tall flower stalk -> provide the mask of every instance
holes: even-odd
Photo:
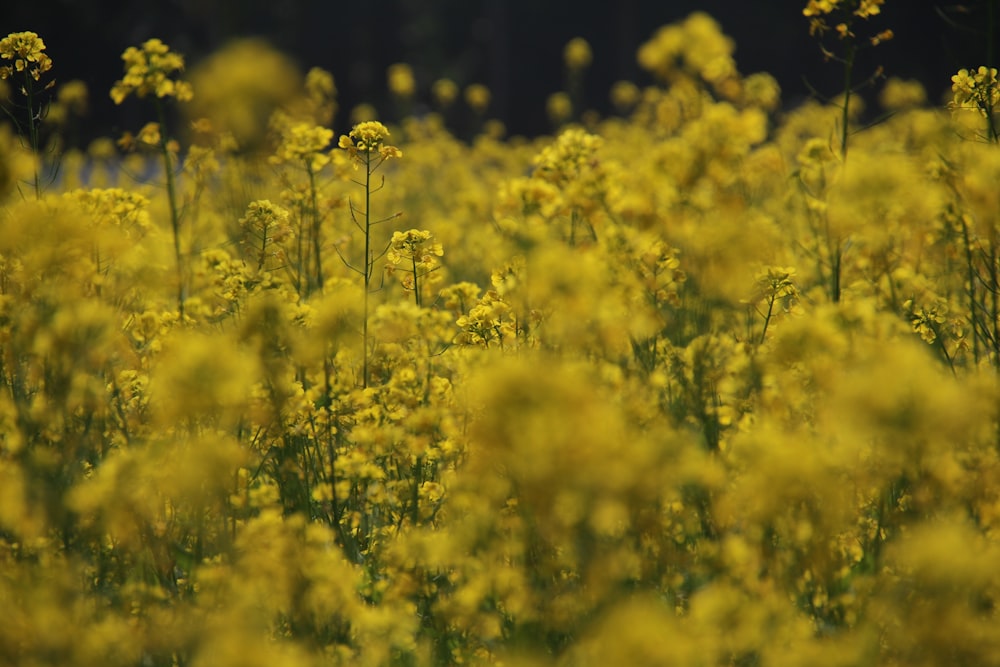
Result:
[[[180,237],[181,215],[177,200],[177,192],[174,172],[176,163],[175,144],[168,138],[165,99],[172,97],[180,101],[189,101],[193,96],[191,84],[172,78],[184,69],[183,56],[172,51],[161,40],[154,38],[145,42],[139,47],[128,47],[122,55],[125,71],[124,77],[113,85],[110,95],[115,104],[120,104],[132,94],[137,98],[152,97],[156,111],[159,126],[148,134],[156,139],[155,143],[163,162],[171,221],[177,278],[177,302],[179,314],[183,320],[185,293],[184,268]]]
[[[52,88],[55,82],[41,83],[42,76],[52,68],[52,62],[49,56],[44,53],[46,47],[42,39],[34,32],[26,31],[10,34],[0,41],[0,61],[11,61],[12,64],[0,66],[0,80],[20,79],[20,91],[25,98],[28,140],[36,159],[33,181],[35,197],[40,199],[41,189],[37,161],[40,145],[39,128],[47,106],[40,98],[41,93]],[[17,126],[21,126],[18,118],[12,113],[8,111]]]
[[[341,253],[342,260],[349,268],[362,276],[364,318],[362,328],[363,358],[362,383],[367,388],[370,379],[369,362],[370,347],[369,326],[369,304],[375,263],[387,252],[388,246],[376,254],[372,244],[373,226],[395,218],[397,214],[377,220],[371,216],[371,196],[384,187],[384,174],[376,187],[373,182],[373,175],[387,160],[402,157],[402,152],[396,147],[385,143],[389,136],[389,130],[381,123],[373,120],[356,124],[348,135],[341,135],[338,146],[347,151],[355,170],[361,169],[365,173],[361,179],[354,179],[355,184],[364,189],[364,205],[360,208],[350,201],[350,209],[352,220],[364,237],[364,260],[361,266],[348,262]]]
[[[846,163],[850,130],[851,102],[855,92],[861,87],[871,84],[882,75],[882,67],[877,68],[874,73],[859,84],[855,84],[857,57],[862,48],[878,45],[893,38],[893,30],[886,29],[863,40],[855,32],[860,21],[865,21],[881,13],[885,0],[809,0],[802,14],[809,19],[809,34],[818,39],[825,60],[840,63],[843,67],[843,91],[840,103],[839,143],[841,163]],[[829,250],[831,300],[839,302],[841,294],[841,282],[844,250],[850,241],[826,232],[825,244]],[[843,50],[839,55],[825,45],[824,40],[828,33],[834,33]]]

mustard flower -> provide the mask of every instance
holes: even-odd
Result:
[[[410,98],[416,93],[416,82],[412,69],[408,64],[402,63],[397,63],[390,66],[387,71],[387,79],[390,92],[394,95],[401,98]]]
[[[466,87],[464,95],[466,103],[477,113],[484,113],[490,104],[491,98],[491,94],[488,88],[481,84],[472,84]]]
[[[426,284],[425,277],[440,268],[441,264],[437,258],[443,256],[444,252],[441,244],[435,241],[431,232],[424,230],[411,229],[404,232],[394,232],[385,255],[388,261],[387,272],[391,275],[401,264],[401,282],[404,288],[415,292],[416,305],[422,305],[421,286]]]
[[[389,138],[390,132],[383,123],[376,121],[367,121],[356,124],[348,135],[341,135],[338,144],[339,148],[346,150],[353,159],[360,159],[360,154],[370,154],[377,153],[382,160],[402,157],[402,152],[397,147],[386,144],[385,140]]]
[[[450,79],[442,78],[434,82],[431,92],[436,102],[440,107],[445,108],[451,106],[458,97],[459,91],[457,84]]]
[[[887,81],[879,96],[879,102],[884,109],[894,111],[922,106],[927,100],[926,91],[920,82],[915,80],[905,80],[895,77],[891,77]]]
[[[46,46],[43,41],[36,33],[29,31],[12,33],[0,41],[0,59],[13,61],[13,65],[0,66],[0,79],[7,79],[12,77],[15,72],[27,72],[37,82],[41,75],[51,69],[52,63],[50,57],[44,53]]]
[[[835,25],[839,38],[844,39],[855,36],[850,27],[850,19],[855,18],[867,19],[881,13],[881,8],[885,0],[810,0],[803,10],[803,16],[810,18],[809,35],[823,34],[830,28],[824,17],[835,13],[848,19]],[[893,36],[892,30],[886,30],[871,39],[873,45],[890,40]]]
[[[58,102],[76,115],[82,115],[86,113],[88,107],[89,95],[87,86],[85,82],[80,80],[72,80],[61,85],[58,90],[56,97]]]
[[[431,231],[412,229],[404,232],[394,232],[386,256],[390,263],[397,265],[406,260],[412,259],[420,263],[432,264],[436,261],[434,257],[443,255],[443,249],[440,243],[432,242],[433,236]]]
[[[145,125],[140,131],[137,137],[140,144],[151,147],[159,146],[161,139],[160,123],[150,122]]]
[[[556,183],[561,183],[572,179],[595,163],[597,153],[603,143],[603,139],[580,128],[571,128],[560,134],[556,141],[543,149],[534,160],[538,175],[545,180]]]
[[[337,91],[333,75],[328,71],[318,67],[313,67],[307,73],[304,85],[308,94],[313,97],[320,98],[332,98],[336,96]]]
[[[803,11],[803,15],[807,17],[829,14],[836,10],[840,4],[840,0],[809,0],[807,6]]]
[[[566,44],[563,55],[566,66],[569,70],[581,70],[586,68],[592,63],[592,52],[589,43],[584,39],[580,37],[575,37]]]
[[[553,124],[558,125],[563,123],[571,118],[573,110],[573,105],[572,100],[568,94],[564,92],[557,92],[549,96],[546,103],[546,110],[550,120]]]
[[[333,131],[327,128],[315,125],[309,122],[297,122],[283,129],[281,142],[275,154],[270,160],[274,163],[303,163],[314,172],[320,169],[331,161],[329,155],[324,152],[329,146],[333,137]]]
[[[998,85],[998,69],[982,66],[972,73],[967,69],[962,69],[955,75],[951,76],[952,84],[953,98],[948,107],[954,109],[976,109],[984,116],[1000,106],[1000,85]]]
[[[185,81],[175,80],[169,77],[184,69],[184,57],[172,51],[159,39],[154,38],[144,42],[140,48],[128,47],[122,55],[126,74],[112,86],[111,96],[115,104],[121,104],[131,93],[140,98],[152,95],[158,98],[173,97],[180,101],[187,101],[193,98],[192,86]]]
[[[636,106],[641,98],[642,93],[638,87],[633,83],[629,81],[617,81],[612,86],[610,93],[610,99],[617,110],[621,113],[626,113]]]

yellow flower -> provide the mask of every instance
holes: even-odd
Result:
[[[855,9],[854,14],[859,17],[864,18],[880,14],[882,5],[884,4],[884,0],[861,0],[857,9]]]
[[[566,92],[558,92],[549,96],[546,104],[546,108],[550,121],[558,125],[568,120],[572,115],[573,107],[571,98]]]
[[[838,8],[839,0],[809,0],[807,6],[803,11],[803,16],[810,17],[825,14],[829,14]]]
[[[51,69],[52,63],[50,57],[44,53],[46,46],[41,38],[35,32],[25,31],[10,34],[0,41],[0,60],[13,60],[13,66],[6,66],[0,67],[0,79],[9,79],[15,72],[22,72],[27,71],[33,80],[39,80],[41,74]]]
[[[416,90],[416,84],[414,75],[411,67],[404,63],[398,63],[390,66],[387,72],[388,86],[391,93],[396,96],[402,98],[409,98],[413,96]]]
[[[188,82],[171,79],[171,75],[184,70],[184,61],[181,55],[170,51],[169,47],[160,40],[155,38],[145,41],[140,48],[128,47],[122,55],[125,67],[124,77],[115,83],[111,91],[111,97],[116,104],[121,104],[125,98],[134,93],[139,99],[153,93],[157,98],[175,97],[180,101],[189,101],[193,96],[192,88]]]
[[[377,153],[383,161],[390,158],[402,158],[402,152],[397,148],[384,143],[390,134],[385,125],[377,121],[367,121],[356,124],[348,135],[341,135],[338,141],[338,147],[347,151],[352,158],[359,159],[362,153],[368,154]]]
[[[610,95],[611,100],[616,109],[621,113],[626,113],[635,107],[641,98],[642,93],[638,87],[633,82],[621,80],[614,83],[611,88]]]
[[[137,138],[143,144],[150,146],[156,146],[160,144],[161,136],[159,123],[151,122],[145,125],[140,131]]]
[[[584,69],[590,65],[592,61],[592,52],[589,43],[584,39],[580,37],[576,37],[569,41],[564,48],[564,61],[568,69],[573,70],[580,70]]]
[[[948,107],[954,109],[978,109],[981,114],[986,115],[988,111],[992,111],[1000,107],[1000,85],[998,85],[998,69],[982,66],[974,73],[962,68],[956,75],[951,76],[952,83],[953,98]]]
[[[435,100],[439,106],[446,108],[450,106],[458,96],[459,92],[457,84],[453,81],[449,79],[444,78],[436,80],[432,86],[432,93]]]
[[[73,113],[77,115],[81,115],[85,114],[88,106],[88,89],[86,83],[80,80],[72,80],[61,85],[58,90],[57,95],[58,102],[66,107]]]
[[[299,122],[282,129],[282,141],[275,154],[270,160],[274,163],[304,163],[313,171],[319,170],[329,162],[329,155],[325,152],[333,138],[333,131],[327,128],[314,125],[309,122]]]
[[[465,102],[477,113],[484,113],[490,104],[491,96],[489,89],[485,86],[481,84],[471,84],[465,90]]]

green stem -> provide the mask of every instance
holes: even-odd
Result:
[[[371,151],[365,151],[365,207],[364,214],[365,222],[364,229],[365,233],[364,270],[364,311],[363,334],[363,387],[367,388],[369,383],[369,301],[370,283],[374,264],[371,254],[371,222],[370,209],[371,187]]]
[[[415,297],[415,303],[418,307],[422,305],[418,279],[417,268],[415,256],[411,257],[411,262],[413,278],[413,286]]]
[[[312,239],[315,268],[315,282],[318,289],[322,290],[324,282],[323,279],[320,238],[320,226],[321,221],[318,208],[315,175],[312,165],[307,163],[307,171],[309,179],[311,199],[312,229]]]
[[[168,147],[166,127],[166,116],[163,105],[157,97],[155,102],[160,128],[160,149],[165,171],[167,192],[170,210],[178,285],[177,290],[177,298],[179,315],[182,321],[184,317],[184,271],[180,240],[180,213],[177,205],[175,180],[172,161]]]
[[[35,108],[33,79],[27,68],[24,72],[24,84],[22,88],[27,101],[28,139],[32,150],[33,162],[33,186],[36,199],[41,199],[41,192],[40,179],[37,164],[39,157],[39,130],[38,121],[41,115],[41,106],[36,116]],[[11,114],[12,118],[17,122],[16,118]]]
[[[846,162],[849,130],[848,129],[850,100],[852,93],[852,83],[853,71],[857,47],[852,38],[847,45],[847,51],[844,63],[844,96],[841,121],[842,125],[841,130],[841,157]]]
[[[773,313],[773,306],[777,297],[773,294],[769,297],[767,314],[764,319],[763,329],[761,334],[760,343],[758,344],[763,344],[765,341],[769,323]]]
[[[969,306],[970,324],[972,331],[973,357],[974,361],[978,366],[979,356],[979,349],[978,318],[976,314],[976,298],[977,294],[975,285],[976,275],[974,264],[974,260],[968,226],[963,216],[960,216],[961,225],[966,257]]]

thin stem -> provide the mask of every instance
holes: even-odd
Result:
[[[766,335],[771,318],[773,314],[773,307],[777,296],[773,293],[769,296],[768,305],[768,309],[764,321],[763,327],[759,344],[763,344],[766,339]]]
[[[170,152],[168,147],[166,127],[166,116],[163,105],[158,97],[154,99],[160,127],[160,150],[164,165],[168,198],[170,209],[178,284],[177,289],[177,298],[179,315],[182,322],[184,317],[184,271],[180,240],[180,213],[177,205],[175,180]]]
[[[364,311],[363,334],[363,387],[367,388],[369,383],[369,350],[369,300],[370,284],[374,263],[371,257],[371,224],[370,210],[371,188],[371,151],[365,151],[365,206],[364,215],[365,221],[364,226],[365,240],[364,263]]]
[[[318,208],[315,175],[312,165],[307,163],[307,171],[309,178],[311,201],[311,209],[313,226],[312,233],[313,252],[316,272],[315,279],[316,287],[322,291],[324,282],[323,278],[321,252],[320,235],[320,226],[321,221]]]
[[[415,256],[411,256],[411,260],[413,279],[413,288],[415,296],[415,303],[418,307],[422,305],[418,279],[417,268]]]
[[[841,130],[841,151],[842,159],[846,162],[849,131],[848,127],[850,107],[850,101],[852,93],[852,83],[853,71],[857,46],[852,38],[847,45],[847,51],[844,63],[844,96],[841,121],[842,125]]]
[[[962,228],[962,232],[965,249],[967,268],[967,274],[970,323],[972,330],[973,358],[975,363],[978,365],[979,357],[979,351],[978,318],[976,314],[976,290],[975,283],[976,279],[973,254],[968,226],[963,216],[959,216]]]
[[[36,158],[34,165],[34,187],[36,199],[41,199],[40,179],[38,171],[37,160],[39,157],[39,130],[34,109],[34,100],[32,78],[26,69],[26,74],[25,78],[26,82],[25,90],[27,98],[28,109],[29,135],[32,149]],[[38,116],[42,115],[40,107]]]

